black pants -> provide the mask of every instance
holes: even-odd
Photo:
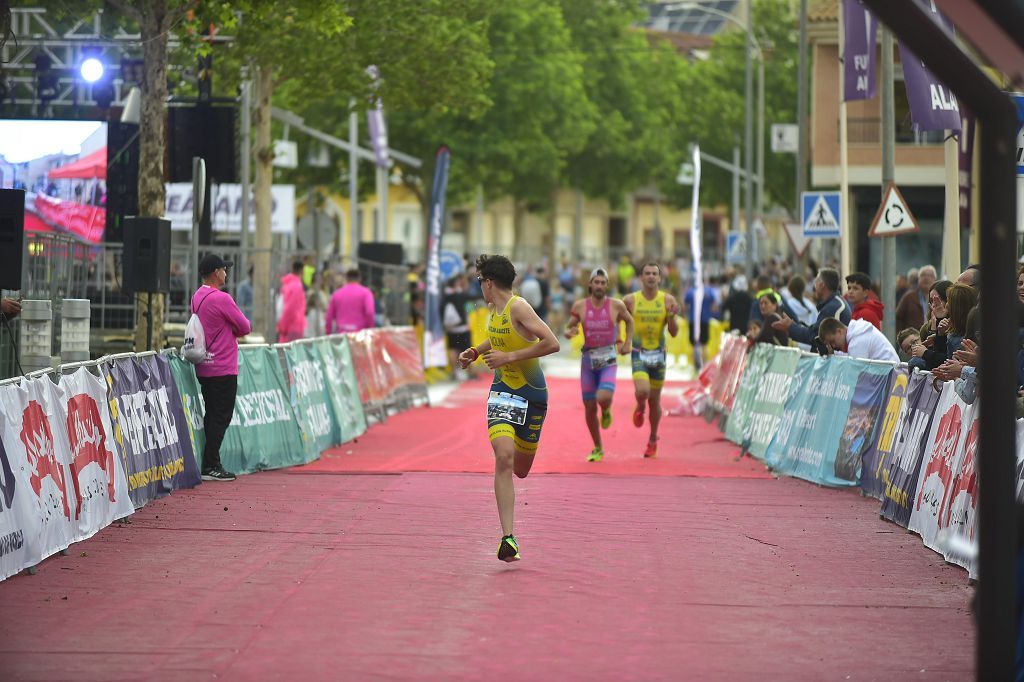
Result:
[[[232,418],[237,390],[237,375],[232,375],[211,377],[197,377],[200,384],[205,404],[204,427],[206,441],[201,463],[203,472],[221,468],[220,449],[224,436]]]

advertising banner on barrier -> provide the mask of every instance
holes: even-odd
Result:
[[[128,484],[123,464],[115,449],[112,426],[106,401],[106,389],[102,380],[83,367],[72,373],[61,377],[59,386],[64,406],[65,426],[70,452],[70,470],[72,487],[75,494],[75,514],[79,540],[87,538],[116,520],[132,514],[134,509],[128,490]]]
[[[302,439],[289,396],[289,390],[276,350],[266,347],[244,347],[240,349],[238,385],[234,413],[221,448],[221,459],[225,468],[236,473],[250,473],[258,470],[278,468],[306,463]]]
[[[967,430],[963,454],[959,470],[955,475],[950,490],[950,501],[946,517],[943,522],[949,535],[953,536],[959,542],[947,542],[943,548],[944,557],[947,561],[967,568],[972,578],[977,574],[976,553],[965,548],[977,547],[976,529],[978,494],[978,485],[976,461],[980,412],[980,402],[976,401],[971,407],[970,425]],[[1024,420],[1017,420],[1017,450],[1021,451],[1020,431]]]
[[[765,455],[766,463],[780,473],[831,486],[852,486],[857,484],[860,465],[860,454],[868,438],[882,403],[889,367],[840,357],[811,358],[815,364],[808,375],[798,368],[799,389],[792,392],[776,435]]]
[[[185,461],[186,471],[194,471],[196,481],[201,480],[198,461],[201,456],[197,457],[194,451],[184,405],[167,358],[158,354],[140,358],[139,366],[144,376],[144,382],[147,387],[156,387],[163,386],[167,388],[169,414],[178,434],[178,440],[176,447],[180,449]]]
[[[768,344],[756,344],[751,352],[747,353],[745,367],[742,373],[734,402],[726,424],[724,434],[729,441],[742,446],[744,442],[746,431],[749,425],[754,400],[759,386],[770,360],[772,347]]]
[[[745,338],[729,334],[722,337],[722,346],[716,358],[719,364],[718,371],[715,379],[710,387],[709,402],[715,412],[720,413],[728,413],[732,406],[746,355],[747,342]]]
[[[305,450],[306,461],[312,461],[318,458],[323,451],[340,442],[340,429],[335,423],[330,405],[330,400],[326,387],[324,364],[317,349],[308,343],[291,343],[285,347],[284,354],[288,366],[291,404],[298,419]]]
[[[8,427],[4,408],[8,401],[3,394],[16,390],[14,386],[0,387],[0,460],[0,581],[36,563],[43,558],[38,541],[41,531],[41,505],[30,481],[28,462],[13,449],[9,454],[4,443],[19,436]]]
[[[330,400],[335,420],[340,429],[339,443],[347,442],[362,435],[366,430],[366,422],[350,351],[349,343],[346,336],[340,335],[319,341],[316,345],[326,370]]]
[[[753,456],[763,461],[765,453],[777,430],[790,393],[790,386],[795,377],[800,381],[804,381],[813,370],[817,357],[802,356],[799,351],[772,347],[770,361],[758,385],[752,406],[749,424],[744,437],[743,447]]]
[[[926,546],[941,553],[938,542],[939,533],[948,526],[950,513],[954,495],[954,481],[961,472],[967,437],[971,427],[973,407],[965,404],[956,393],[953,380],[943,383],[943,389],[935,408],[925,447],[908,529],[920,534]]]
[[[71,456],[59,390],[47,376],[30,380],[24,378],[19,385],[0,388],[0,409],[4,414],[5,427],[2,436],[5,450],[14,470],[25,472],[28,484],[26,490],[32,509],[27,528],[21,528],[22,535],[7,536],[1,549],[17,550],[19,542],[28,545],[27,559],[33,564],[69,546],[79,536],[75,518],[76,500],[70,468]]]
[[[915,372],[911,377],[897,427],[895,448],[888,470],[888,481],[886,485],[880,513],[883,517],[904,527],[909,524],[927,436],[931,423],[931,418],[940,394],[931,387],[932,377],[930,373]]]
[[[197,463],[201,467],[201,460],[206,441],[204,427],[205,408],[202,397],[201,389],[195,374],[194,365],[176,356],[170,356],[167,360],[181,399],[194,455]]]
[[[183,434],[187,439],[187,429],[183,431],[175,420],[183,418],[176,386],[170,378],[165,379],[153,370],[146,357],[118,359],[104,363],[100,367],[107,383],[111,418],[114,429],[114,440],[122,456],[127,471],[129,491],[135,507],[139,508],[152,499],[168,494],[175,489],[193,487],[200,482],[200,475],[189,442],[182,443]],[[177,410],[171,403],[177,403]]]
[[[896,442],[897,427],[902,408],[907,395],[909,376],[906,367],[897,367],[890,372],[886,390],[886,403],[879,422],[867,447],[861,456],[862,461],[860,481],[860,485],[865,494],[880,500],[884,497],[885,487],[889,480],[889,468]]]

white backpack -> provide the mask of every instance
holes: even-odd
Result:
[[[185,360],[193,364],[202,364],[212,361],[214,355],[208,352],[206,347],[205,332],[198,314],[198,307],[190,318],[186,327],[184,341],[180,354]],[[209,293],[199,305],[200,308],[209,296]]]

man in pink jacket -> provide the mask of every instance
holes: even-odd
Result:
[[[235,475],[224,469],[220,457],[220,447],[232,417],[237,391],[238,365],[238,338],[251,333],[250,324],[229,294],[221,290],[227,278],[227,270],[232,264],[211,253],[199,262],[199,272],[204,282],[191,299],[191,309],[200,319],[206,340],[206,347],[211,356],[209,360],[195,366],[195,372],[200,383],[205,405],[204,426],[206,442],[202,457],[202,479],[208,481],[235,481]]]
[[[278,338],[278,343],[284,343],[303,338],[306,328],[306,296],[301,277],[305,264],[297,259],[293,264],[291,273],[282,277],[282,283],[280,292],[282,299],[282,308],[280,317],[277,324]]]
[[[325,329],[328,334],[354,332],[375,326],[375,310],[374,299],[372,291],[360,283],[360,274],[358,270],[353,268],[346,272],[347,284],[334,292],[329,302],[325,322]]]

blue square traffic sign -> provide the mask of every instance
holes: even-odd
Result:
[[[804,236],[809,238],[814,237],[840,237],[841,205],[840,192],[836,191],[826,192],[803,192],[801,196],[801,221]]]

